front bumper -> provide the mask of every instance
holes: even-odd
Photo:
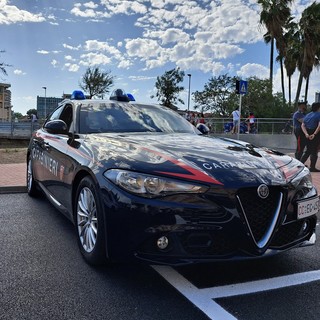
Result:
[[[311,216],[305,219],[287,221],[285,200],[269,241],[263,248],[258,247],[238,204],[235,196],[236,192],[210,192],[205,195],[177,195],[159,199],[148,199],[129,194],[109,183],[101,190],[103,205],[105,209],[108,255],[110,259],[121,260],[139,259],[150,263],[174,265],[227,260],[249,259],[273,255],[296,247],[314,244],[315,238],[316,216]],[[161,237],[166,237],[168,244],[165,248],[159,247],[158,242]]]

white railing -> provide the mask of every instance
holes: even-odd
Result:
[[[274,134],[288,134],[292,133],[292,118],[255,118],[255,125],[257,133]],[[212,133],[221,133],[225,132],[225,128],[227,124],[232,123],[232,118],[205,118],[205,122],[210,128]],[[241,119],[241,122],[243,122],[247,119]]]

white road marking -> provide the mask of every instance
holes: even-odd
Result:
[[[196,287],[180,274],[171,267],[163,266],[152,266],[160,275],[203,312],[212,320],[237,320],[234,316],[229,313],[213,300],[214,299],[254,293],[283,288],[291,286],[299,285],[315,281],[320,281],[320,270],[318,270],[283,276],[267,279],[216,287],[201,289]]]
[[[211,319],[218,320],[237,320],[237,319],[210,298],[206,293],[202,294],[200,290],[192,284],[180,274],[170,267],[162,266],[153,266],[154,269],[167,281],[174,287],[190,301]]]

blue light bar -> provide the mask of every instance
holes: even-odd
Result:
[[[129,101],[136,101],[132,94],[128,93],[127,94],[127,95],[129,99]]]
[[[77,90],[73,91],[73,92],[70,99],[73,100],[82,100],[86,99],[84,94],[83,92],[79,90]]]

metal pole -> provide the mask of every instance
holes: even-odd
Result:
[[[191,74],[187,74],[189,78],[189,82],[188,97],[188,112],[190,108],[190,90],[191,78]]]
[[[237,131],[237,138],[239,141],[240,132],[241,116],[241,105],[242,99],[242,95],[240,92],[239,97],[240,95],[239,102],[239,121]]]
[[[41,87],[45,90],[45,94],[44,107],[44,119],[46,119],[47,112],[46,111],[46,91],[47,87]]]

